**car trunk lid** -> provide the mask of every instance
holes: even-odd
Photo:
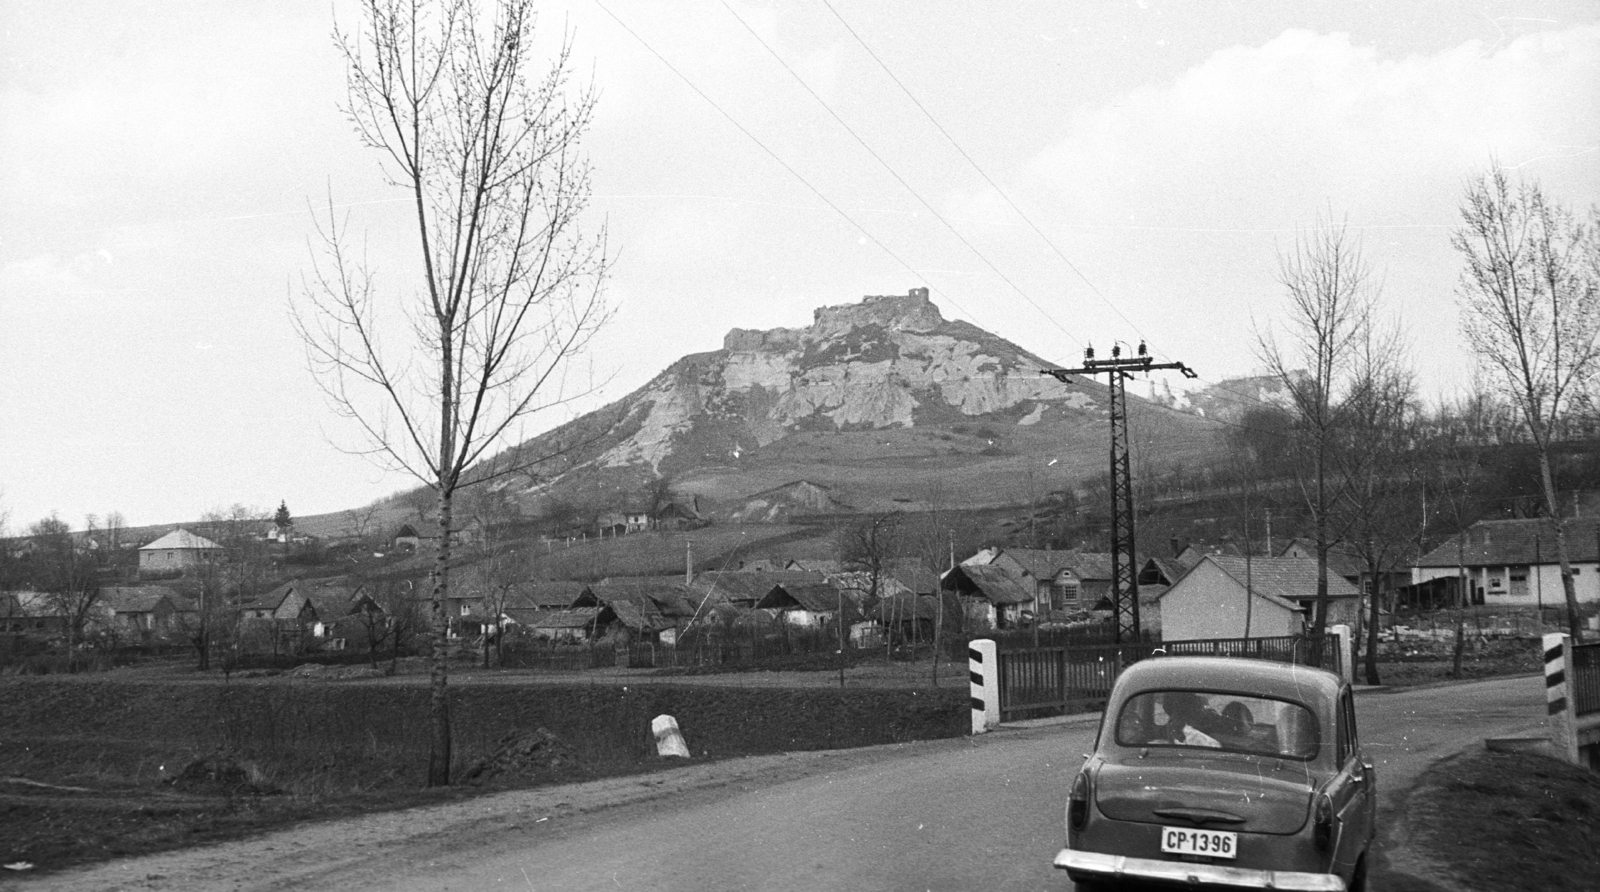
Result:
[[[1179,765],[1173,760],[1153,757],[1102,765],[1095,778],[1094,797],[1098,810],[1113,820],[1268,834],[1291,834],[1303,827],[1309,816],[1312,788],[1301,765],[1273,759],[1215,757],[1201,760],[1188,756]]]

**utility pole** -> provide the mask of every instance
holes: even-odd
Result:
[[[1181,362],[1155,363],[1142,341],[1135,357],[1122,358],[1120,346],[1113,345],[1110,359],[1096,360],[1092,346],[1086,348],[1082,367],[1068,369],[1046,369],[1044,373],[1070,384],[1072,375],[1108,375],[1110,395],[1110,435],[1111,544],[1112,550],[1114,631],[1116,642],[1138,642],[1141,632],[1138,598],[1135,522],[1125,383],[1134,373],[1170,369],[1178,370],[1190,379],[1198,375]]]

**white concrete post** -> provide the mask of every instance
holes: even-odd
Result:
[[[1543,635],[1543,651],[1549,721],[1552,732],[1552,742],[1559,753],[1571,763],[1580,764],[1577,732],[1569,683],[1573,673],[1573,660],[1569,635],[1561,632]]]
[[[1350,626],[1345,624],[1335,624],[1329,631],[1335,638],[1342,674],[1351,684],[1355,684],[1355,673],[1353,643],[1353,636]]]
[[[972,730],[972,734],[980,734],[997,727],[1000,721],[999,672],[996,642],[991,639],[977,639],[969,642],[969,662]]]
[[[655,737],[659,755],[690,758],[690,754],[675,718],[669,715],[662,715],[655,718],[652,723],[652,731]]]

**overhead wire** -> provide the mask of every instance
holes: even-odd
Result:
[[[848,224],[909,272],[922,279],[921,273],[822,191],[700,87],[633,28],[600,0],[595,4],[691,90]],[[724,7],[786,71],[809,94],[904,188],[985,264],[1067,337],[1079,345],[1083,343],[991,261],[924,198],[776,53],[774,49],[724,0]],[[1103,302],[1115,312],[1143,339],[1143,334],[1115,303],[1109,300],[1044,232],[1013,201],[938,121],[827,0],[822,1],[863,48],[983,179],[1085,284]],[[1214,384],[1213,389],[1239,396],[1239,404],[1272,405],[1251,396]],[[978,318],[945,290],[934,288],[960,312],[970,318]],[[1174,407],[1152,403],[1168,411],[1182,412]]]
[[[791,77],[875,160],[909,193],[958,239],[967,249],[1070,339],[1082,346],[1082,342],[1042,307],[1019,285],[995,265],[986,255],[964,236],[887,161],[808,84],[726,0],[722,0],[722,5]]]
[[[840,216],[863,236],[871,241],[889,257],[920,279],[921,274],[874,234],[856,220],[713,99],[600,0],[594,0],[595,4],[665,66],[687,86],[785,170]],[[950,295],[940,291],[963,314],[973,316]]]
[[[1143,340],[1149,342],[1143,331],[1112,301],[1099,289],[1048,235],[1016,203],[966,150],[842,15],[830,0],[820,0],[845,30],[945,139],[979,176],[1085,285],[1098,299],[1114,312]],[[1224,382],[1212,382],[1212,387],[1239,397],[1241,407],[1246,401],[1259,405],[1270,405],[1254,397],[1223,387]],[[1057,328],[1066,331],[1048,312],[1034,304]],[[1170,359],[1157,348],[1151,347],[1155,354]]]

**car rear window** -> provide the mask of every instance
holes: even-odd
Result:
[[[1118,745],[1134,747],[1160,746],[1213,748],[1229,751],[1301,759],[1314,759],[1318,749],[1319,734],[1315,714],[1299,703],[1244,694],[1173,690],[1138,693],[1124,703],[1116,723],[1115,738]]]

